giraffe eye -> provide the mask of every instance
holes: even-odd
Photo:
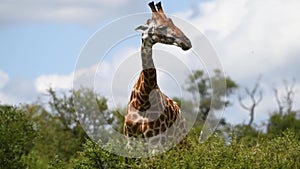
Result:
[[[167,27],[165,26],[160,26],[157,28],[158,34],[165,35],[167,34]]]
[[[168,28],[165,26],[160,26],[156,28],[159,30],[166,30]]]

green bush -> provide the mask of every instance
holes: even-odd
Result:
[[[0,106],[0,169],[9,168],[26,168],[26,165],[22,158],[29,153],[33,145],[32,139],[36,137],[36,132],[34,129],[33,125],[29,120],[26,115],[26,113],[14,107],[10,106]]]
[[[276,113],[270,116],[270,117],[267,129],[269,135],[274,136],[280,136],[283,132],[287,130],[291,130],[295,131],[296,136],[300,142],[300,119],[297,119],[297,113],[295,112],[291,112],[283,115]]]
[[[202,144],[198,143],[196,136],[199,132],[195,130],[192,130],[189,135],[188,142],[189,140],[189,148],[182,148],[176,147],[165,153],[153,157],[138,159],[132,159],[118,156],[105,151],[91,141],[87,141],[82,152],[80,152],[80,158],[73,160],[73,168],[142,168],[221,168],[300,168],[300,145],[293,132],[285,132],[282,136],[271,139],[265,138],[258,139],[255,145],[251,146],[242,141],[238,141],[234,135],[229,144],[226,144],[223,138],[219,136],[212,136],[209,140]]]
[[[239,125],[234,126],[232,133],[225,128],[217,132],[204,143],[199,144],[198,139],[201,128],[201,125],[194,125],[194,128],[189,132],[187,140],[188,144],[182,147],[175,147],[164,153],[154,156],[146,158],[128,158],[116,155],[106,150],[124,150],[126,143],[119,140],[106,138],[102,140],[103,149],[97,144],[88,139],[77,119],[74,107],[74,97],[81,106],[80,109],[84,113],[86,118],[85,122],[96,128],[96,132],[100,132],[104,135],[107,134],[100,131],[107,130],[100,119],[106,121],[116,130],[122,132],[124,110],[117,110],[113,112],[108,111],[105,98],[100,97],[96,99],[96,104],[91,105],[94,97],[92,91],[88,90],[78,91],[69,95],[63,95],[59,98],[55,92],[50,90],[50,101],[45,105],[41,104],[27,105],[21,109],[10,106],[0,106],[0,168],[26,168],[35,169],[46,168],[50,169],[61,168],[74,168],[78,169],[103,168],[217,168],[300,168],[300,164],[299,119],[292,113],[280,116],[276,114],[270,117],[266,133],[257,130],[257,128],[251,126]],[[141,144],[131,150],[134,154],[137,149],[141,148],[146,151]],[[224,138],[223,134],[229,137]]]

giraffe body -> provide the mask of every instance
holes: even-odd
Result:
[[[140,26],[135,30],[142,32],[142,37],[141,56],[143,69],[139,76],[139,77],[133,88],[127,110],[124,123],[124,133],[125,137],[142,138],[148,139],[148,145],[163,146],[166,144],[173,145],[179,143],[184,138],[187,133],[187,130],[185,124],[185,120],[182,115],[179,107],[177,103],[161,92],[161,91],[157,83],[157,75],[152,56],[152,48],[154,44],[159,43],[174,45],[181,47],[183,50],[187,50],[191,48],[191,44],[188,38],[183,34],[181,30],[174,25],[171,19],[167,18],[164,14],[160,3],[156,5],[158,9],[157,11],[152,1],[149,5],[152,11],[152,18],[147,21],[146,25]]]

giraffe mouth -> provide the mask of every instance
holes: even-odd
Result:
[[[190,42],[189,43],[179,42],[174,42],[173,45],[180,47],[182,50],[186,51],[190,49],[191,49],[192,46]]]
[[[186,51],[190,49],[192,47],[188,46],[186,47],[182,47],[181,46],[182,50]]]
[[[184,36],[183,38],[179,39],[178,39],[172,44],[179,47],[183,50],[186,51],[190,49],[191,47],[192,49],[192,45],[191,42],[188,38]]]
[[[176,43],[174,41],[173,45],[179,47],[181,47]]]

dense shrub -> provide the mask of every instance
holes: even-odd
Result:
[[[0,106],[0,168],[26,168],[35,169],[46,168],[50,169],[61,168],[75,168],[79,169],[102,168],[300,168],[299,117],[294,113],[287,113],[283,115],[274,114],[270,117],[266,132],[258,131],[257,127],[245,125],[238,125],[231,127],[222,128],[205,142],[200,144],[198,141],[201,125],[195,124],[193,129],[190,131],[187,139],[188,143],[186,147],[175,147],[164,153],[154,156],[146,158],[128,158],[116,155],[105,150],[114,150],[124,149],[125,142],[115,139],[105,138],[102,142],[104,149],[93,142],[89,139],[77,119],[74,107],[74,96],[80,103],[81,109],[85,116],[85,122],[94,126],[95,132],[101,132],[106,130],[100,119],[107,121],[116,130],[122,132],[124,110],[117,110],[113,112],[108,111],[105,98],[101,97],[97,97],[95,106],[90,106],[94,97],[92,91],[88,90],[78,91],[70,95],[62,95],[60,98],[55,92],[50,90],[50,101],[46,104],[39,104],[27,105],[20,108],[16,108],[11,106]],[[144,147],[139,145],[133,149],[142,148]]]
[[[280,136],[283,132],[287,130],[291,130],[295,131],[296,136],[300,142],[300,119],[297,118],[297,113],[295,112],[291,112],[283,115],[281,115],[277,113],[274,114],[270,117],[269,122],[267,129],[269,135],[274,136]]]
[[[224,139],[218,136],[211,137],[206,143],[199,144],[195,136],[199,133],[194,130],[190,134],[189,139],[190,147],[181,149],[176,147],[165,153],[152,157],[141,159],[131,159],[115,155],[105,151],[95,144],[90,141],[88,141],[85,145],[84,151],[80,152],[80,158],[73,161],[73,168],[152,168],[300,168],[300,145],[293,132],[285,132],[283,136],[271,139],[264,138],[258,139],[256,144],[252,146],[245,145],[243,141],[237,141],[237,139],[234,135],[229,144],[225,144]]]
[[[10,106],[0,106],[0,169],[9,168],[26,168],[26,166],[22,159],[24,155],[28,154],[33,145],[32,139],[37,135],[32,124],[29,120],[24,112],[14,107]]]

